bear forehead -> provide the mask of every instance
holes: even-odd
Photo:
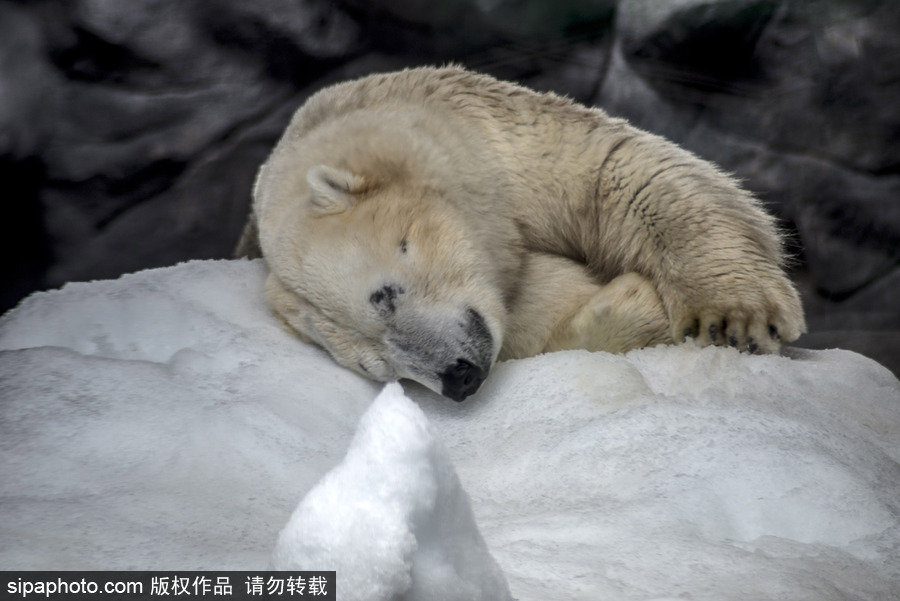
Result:
[[[404,240],[408,243],[428,243],[433,246],[463,241],[466,237],[464,223],[453,206],[443,200],[439,195],[428,197],[424,191],[408,194],[396,189],[390,189],[379,193],[370,193],[355,206],[342,214],[308,218],[307,223],[310,230],[309,240],[317,244],[323,238],[333,240],[343,237],[349,237],[376,246],[395,245]]]

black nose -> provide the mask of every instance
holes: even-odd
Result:
[[[486,377],[487,373],[479,367],[463,359],[458,359],[455,364],[451,366],[444,372],[440,376],[442,384],[442,394],[447,397],[458,402],[462,401],[467,397],[476,392]]]

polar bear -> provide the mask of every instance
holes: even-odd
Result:
[[[806,330],[799,296],[785,273],[781,239],[773,220],[753,197],[719,169],[671,143],[593,108],[453,66],[374,75],[322,89],[299,109],[256,178],[251,216],[237,254],[264,257],[269,270],[265,293],[273,309],[291,331],[327,350],[341,364],[375,380],[412,379],[458,402],[475,393],[496,361],[573,348],[615,352],[691,338],[699,344],[729,345],[751,352],[775,352]]]

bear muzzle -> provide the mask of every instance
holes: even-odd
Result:
[[[476,392],[487,377],[496,355],[494,338],[488,325],[481,313],[470,307],[463,307],[461,311],[450,311],[437,318],[431,313],[408,311],[404,313],[398,311],[393,322],[395,326],[386,341],[387,357],[399,376],[414,380],[454,401],[462,401]]]
[[[477,391],[487,376],[488,371],[464,359],[458,359],[456,363],[439,375],[442,385],[441,394],[455,401],[460,402]]]
[[[457,358],[448,368],[438,374],[441,382],[441,394],[455,401],[460,402],[477,391],[487,376],[493,359],[494,342],[489,328],[482,314],[470,307],[466,311],[466,319],[464,324],[466,356]]]

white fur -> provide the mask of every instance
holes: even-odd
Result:
[[[728,344],[753,351],[774,352],[806,330],[797,292],[783,272],[781,243],[773,221],[756,200],[717,168],[665,140],[568,100],[453,67],[415,69],[347,82],[319,91],[298,111],[257,179],[252,220],[243,244],[246,254],[258,227],[258,243],[271,271],[266,291],[273,308],[291,329],[326,348],[340,363],[376,379],[410,377],[441,391],[440,371],[460,357],[479,357],[488,362],[566,348],[619,351],[693,336],[700,344]],[[473,312],[481,316],[494,345],[489,352],[472,346],[472,332],[481,331]]]

